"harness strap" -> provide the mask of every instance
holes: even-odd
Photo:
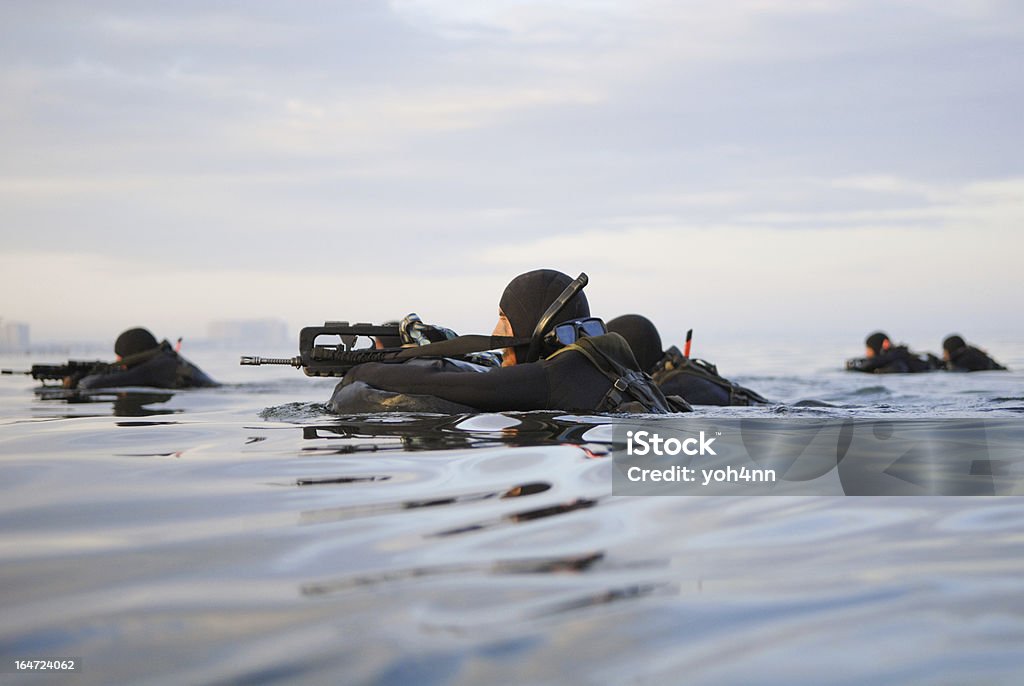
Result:
[[[579,352],[613,384],[604,397],[598,411],[616,411],[629,398],[640,403],[647,411],[660,412],[687,411],[691,409],[685,401],[681,404],[669,402],[647,375],[639,371],[626,368],[600,348],[589,343],[588,337],[560,349],[546,359],[551,359],[558,355],[571,350]]]
[[[147,361],[166,351],[173,351],[172,345],[165,339],[156,347],[124,357],[119,361],[112,364],[111,367],[117,368],[118,367],[129,368]]]

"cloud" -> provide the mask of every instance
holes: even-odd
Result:
[[[909,182],[905,179],[889,175],[874,175],[870,176],[857,176],[835,179],[830,183],[834,188],[866,191],[876,193],[888,193],[899,195],[921,196],[927,199],[934,199],[941,196],[941,191],[927,184]]]
[[[300,26],[290,23],[243,13],[230,13],[219,10],[187,15],[175,14],[172,8],[148,14],[132,14],[102,10],[88,23],[91,29],[98,32],[107,40],[134,43],[147,47],[180,45],[184,42],[191,44],[204,44],[220,48],[225,46],[275,48],[307,39],[315,33],[315,25]]]
[[[966,235],[976,231],[995,232],[1016,243],[1018,226],[1024,221],[1024,177],[972,182],[965,184],[930,184],[897,177],[874,175],[865,177],[835,179],[824,185],[837,189],[863,191],[869,196],[874,195],[876,203],[883,204],[880,199],[892,195],[903,196],[904,205],[894,208],[879,208],[818,212],[784,212],[743,214],[739,218],[745,223],[775,226],[814,226],[832,228],[848,228],[871,223],[896,231],[912,226],[960,231]],[[869,204],[861,199],[860,205]]]
[[[595,104],[601,101],[601,94],[570,86],[563,88],[488,86],[477,85],[462,89],[451,87],[442,89],[414,88],[397,92],[392,89],[376,89],[329,101],[322,98],[315,101],[288,99],[279,111],[245,124],[233,126],[226,134],[235,145],[258,149],[305,154],[325,155],[364,151],[381,146],[380,140],[389,140],[385,147],[392,147],[405,138],[484,127],[529,111],[558,106]]]
[[[1018,251],[1022,168],[1006,146],[1021,137],[1022,72],[1013,68],[1024,32],[1021,9],[1005,2],[739,0],[727,3],[647,1],[463,3],[451,0],[324,4],[303,11],[257,0],[243,6],[7,3],[0,8],[0,203],[5,256],[1,316],[17,312],[43,329],[59,322],[116,329],[118,316],[99,305],[121,298],[122,307],[187,330],[193,320],[237,316],[259,297],[288,320],[322,318],[320,293],[365,293],[340,308],[373,319],[405,310],[404,302],[441,298],[445,317],[493,308],[492,297],[517,270],[543,266],[592,272],[594,295],[611,309],[645,303],[674,318],[702,316],[728,324],[785,320],[787,303],[811,303],[838,327],[851,310],[870,316],[870,300],[889,298],[877,284],[896,283],[929,307],[945,270],[961,289],[983,278],[987,295],[978,310],[992,315],[1020,283],[1006,256]],[[76,292],[23,288],[35,274],[63,274]],[[844,311],[834,304],[855,292],[862,296]]]
[[[1017,265],[1024,243],[1018,227],[1024,222],[1024,178],[972,183],[949,190],[943,201],[895,211],[866,211],[742,216],[743,222],[698,225],[679,217],[615,218],[607,221],[608,226],[573,235],[558,235],[522,243],[506,243],[486,251],[480,259],[513,273],[536,265],[538,256],[570,256],[573,268],[603,274],[606,281],[592,278],[591,301],[602,299],[611,305],[608,315],[642,309],[678,335],[686,328],[679,315],[706,328],[803,332],[807,334],[851,326],[872,327],[879,317],[919,325],[924,320],[994,325],[1015,309],[1024,281]],[[882,184],[866,184],[880,195],[887,195],[892,188],[919,187],[914,181],[894,179]],[[938,194],[926,193],[921,197],[938,198]]]

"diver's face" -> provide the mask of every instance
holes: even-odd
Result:
[[[884,353],[888,351],[892,346],[890,340],[886,338],[882,340],[881,348],[881,352]],[[878,354],[872,349],[871,349],[869,345],[866,349],[866,357],[870,359],[874,357]]]
[[[498,314],[498,321],[492,332],[492,336],[513,336],[514,334],[511,325],[503,311],[499,307]],[[515,352],[513,348],[505,348],[503,352],[503,359],[502,366],[507,367],[517,364]]]

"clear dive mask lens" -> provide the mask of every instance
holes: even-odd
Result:
[[[607,333],[604,323],[600,318],[592,317],[564,322],[557,325],[545,335],[545,341],[549,347],[556,349],[572,344],[581,338],[589,336],[599,336]]]

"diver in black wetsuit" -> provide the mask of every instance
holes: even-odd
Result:
[[[997,362],[984,351],[974,346],[968,345],[962,337],[954,334],[947,337],[942,343],[943,351],[943,359],[948,370],[969,372],[973,371],[1006,370],[1007,368]]]
[[[915,373],[933,371],[942,368],[942,362],[932,353],[913,353],[904,345],[894,346],[886,333],[878,331],[868,336],[865,341],[866,349],[864,358],[849,359],[846,364],[846,370],[873,373]]]
[[[95,368],[80,378],[69,377],[64,380],[65,387],[85,389],[137,386],[174,389],[217,386],[218,384],[196,366],[180,356],[167,340],[158,343],[152,333],[143,328],[133,328],[124,332],[117,338],[114,348],[118,359],[116,363]]]
[[[555,335],[563,345],[562,332],[568,325],[577,341],[555,351],[543,359],[531,360],[531,340],[535,329],[573,280],[555,270],[536,270],[516,277],[506,288],[499,303],[499,320],[492,335],[514,337],[519,343],[505,350],[502,369],[465,369],[465,364],[447,359],[418,359],[402,364],[366,363],[349,370],[328,403],[335,412],[363,412],[383,409],[444,412],[557,410],[578,411],[637,411],[660,412],[687,410],[683,404],[669,404],[651,380],[640,372],[626,342],[619,335],[603,333],[603,325],[591,336],[585,331],[593,322],[585,295],[579,291],[569,299],[555,321],[541,331],[548,340]],[[378,405],[367,407],[365,392],[377,392]],[[630,399],[635,392],[646,397],[642,407]]]
[[[621,334],[629,344],[641,368],[651,374],[654,380],[666,395],[678,395],[693,405],[746,406],[770,402],[759,394],[732,382],[720,376],[714,364],[686,357],[674,346],[667,351],[663,350],[660,334],[653,323],[642,315],[631,314],[618,317],[607,323],[608,331]]]

